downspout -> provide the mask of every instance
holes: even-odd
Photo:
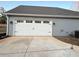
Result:
[[[8,25],[8,16],[6,15],[7,20],[7,24],[6,33],[7,37],[9,34],[8,28],[9,30]]]

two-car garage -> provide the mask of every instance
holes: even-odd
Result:
[[[54,18],[40,17],[9,17],[9,18],[8,22],[9,20],[8,24],[9,28],[8,27],[8,32],[10,36],[68,36],[74,32],[75,30],[79,30],[78,24],[79,26],[79,20],[77,19],[63,19],[59,18],[61,19]]]
[[[12,36],[68,36],[72,34],[74,34],[72,33],[76,30],[79,30],[79,12],[74,11],[70,10],[63,9],[61,8],[53,7],[49,7],[33,6],[19,6],[15,8],[11,10],[10,10],[5,13],[7,17],[7,35]]]
[[[52,36],[52,20],[51,22],[50,18],[33,18],[29,17],[31,18],[27,17],[29,18],[26,17],[24,18],[16,18],[16,20],[14,20],[12,25],[9,26],[13,27],[13,28],[12,32],[13,31],[12,35],[17,36]],[[45,20],[48,19],[50,20]],[[10,22],[11,22],[11,21],[10,20]],[[12,29],[12,28],[11,27],[11,29]],[[11,34],[10,33],[10,35],[11,35]]]

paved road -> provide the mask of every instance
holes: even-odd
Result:
[[[74,46],[73,45],[74,49],[69,49],[71,48],[71,44],[68,44],[63,42],[59,40],[54,37],[9,37],[7,38],[6,38],[0,41],[0,56],[3,57],[72,57],[70,56],[74,57],[79,56],[79,51],[78,53],[79,49],[79,46]]]

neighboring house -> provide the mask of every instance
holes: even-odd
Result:
[[[3,7],[0,7],[0,18],[5,11]]]
[[[76,30],[79,30],[79,12],[77,12],[73,11],[60,8],[54,7],[49,7],[33,6],[21,6],[23,5],[19,6],[11,10],[6,12],[5,14],[7,15],[7,35],[14,36],[68,36]]]
[[[3,7],[0,7],[0,13],[4,13],[5,11]]]
[[[1,17],[3,12],[3,8],[1,6],[0,8],[0,17]]]

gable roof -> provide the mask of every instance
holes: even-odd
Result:
[[[32,14],[45,15],[59,15],[72,16],[79,16],[79,12],[74,11],[60,8],[54,7],[48,7],[34,6],[25,6],[21,5],[13,9],[6,12],[6,13],[10,13],[23,14]]]

